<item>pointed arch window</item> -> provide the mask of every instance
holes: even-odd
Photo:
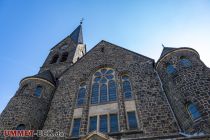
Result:
[[[65,62],[67,60],[68,56],[68,52],[64,52],[62,55],[60,62]]]
[[[86,84],[84,83],[82,83],[79,88],[79,90],[77,98],[77,105],[78,107],[84,105],[85,103],[86,89]]]
[[[186,57],[185,56],[181,56],[180,59],[181,66],[182,64],[184,67],[188,67],[192,66],[192,64],[190,60]]]
[[[108,102],[109,101],[116,101],[117,96],[115,95],[117,94],[116,85],[115,79],[114,70],[109,68],[103,68],[96,71],[96,72],[93,76],[92,86],[91,103],[91,104],[104,103]]]
[[[192,103],[188,103],[190,104],[187,104],[187,109],[192,119],[195,120],[199,119],[201,116],[201,115],[196,105]]]
[[[55,55],[54,55],[50,63],[51,64],[56,63],[59,57],[59,55],[57,54]]]
[[[127,75],[123,75],[122,78],[123,93],[125,99],[131,99],[132,97],[132,90],[130,81],[128,76]]]
[[[43,89],[42,86],[37,86],[34,93],[34,96],[39,97],[40,97]]]

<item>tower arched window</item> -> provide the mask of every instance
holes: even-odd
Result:
[[[129,78],[129,76],[128,75],[124,75],[122,76],[122,80],[123,94],[125,99],[131,99],[132,97],[132,91],[131,84]]]
[[[86,87],[85,83],[82,83],[79,88],[79,90],[77,98],[77,105],[78,107],[83,105],[85,102],[86,91]]]
[[[193,66],[192,65],[192,64],[190,60],[186,57],[185,56],[181,56],[180,58],[180,62],[182,66],[187,67]]]
[[[50,63],[51,64],[56,63],[59,57],[59,55],[55,54],[57,55],[54,55]]]
[[[67,60],[68,56],[68,52],[64,52],[62,55],[60,62],[65,62]]]
[[[187,104],[187,109],[190,115],[193,120],[196,120],[201,117],[201,115],[196,105],[192,103],[188,103],[190,104]]]
[[[37,86],[34,93],[34,96],[39,97],[40,97],[43,89],[42,86]]]
[[[171,64],[167,64],[166,70],[168,74],[172,74],[176,73],[176,71],[175,67]]]
[[[116,101],[117,95],[116,85],[115,78],[115,74],[113,69],[107,68],[102,68],[95,72],[94,76],[93,74],[92,89],[91,100],[91,104],[96,104],[100,102],[101,103],[105,103],[109,101]]]
[[[16,128],[16,130],[25,130],[26,128],[27,127],[23,124],[19,124]]]

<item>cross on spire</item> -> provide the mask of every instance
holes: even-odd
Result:
[[[81,18],[80,23],[81,26],[84,20],[84,18]]]

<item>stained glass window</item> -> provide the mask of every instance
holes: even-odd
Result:
[[[37,86],[34,93],[34,96],[40,97],[42,92],[42,86]]]
[[[92,93],[91,100],[91,104],[97,104],[98,103],[99,89],[99,83],[94,83],[92,87]]]
[[[116,91],[116,86],[114,72],[112,69],[108,68],[102,68],[95,72],[94,76],[93,77],[92,91],[91,100],[91,104],[96,104],[100,102],[101,103],[105,103],[109,101],[116,101],[117,95]]]
[[[86,85],[85,84],[81,84],[79,90],[77,101],[77,106],[82,106],[85,102],[86,89]]]
[[[100,88],[100,102],[102,103],[107,102],[107,85],[106,84],[102,84]]]
[[[199,111],[198,110],[196,105],[192,103],[190,103],[190,105],[189,103],[187,107],[189,114],[190,112],[190,116],[191,116],[193,120],[195,120],[201,117],[201,115]]]
[[[100,118],[100,130],[99,128],[100,132],[108,132],[107,124],[108,126],[107,119],[107,115],[101,115]]]
[[[137,129],[137,121],[136,117],[135,112],[127,112],[128,120],[129,129],[132,130]]]
[[[110,114],[110,132],[118,132],[118,118],[117,114]]]
[[[168,64],[166,69],[168,74],[172,74],[176,72],[176,70],[172,64]]]
[[[116,101],[116,97],[117,99],[116,94],[116,84],[114,80],[110,80],[108,84],[109,90],[109,101]]]
[[[122,76],[123,88],[123,94],[125,99],[129,99],[132,98],[132,90],[131,92],[132,88],[131,90],[131,84],[129,80],[129,77],[127,75],[123,75],[125,76]]]
[[[97,116],[92,116],[94,117],[90,117],[89,124],[89,132],[97,130]]]
[[[74,119],[73,125],[72,136],[77,137],[75,136],[79,136],[80,130],[80,125],[81,119],[79,118],[75,118],[77,119]]]
[[[190,67],[192,64],[190,60],[183,56],[181,57],[180,58],[180,63],[185,67]]]

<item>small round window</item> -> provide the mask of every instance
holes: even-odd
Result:
[[[67,44],[65,45],[64,45],[59,49],[64,50],[69,46]]]

